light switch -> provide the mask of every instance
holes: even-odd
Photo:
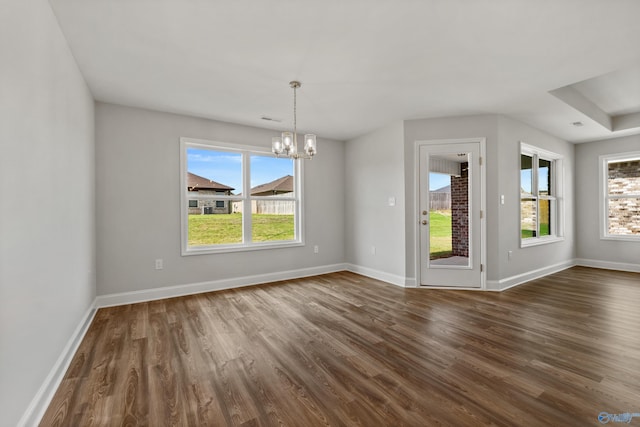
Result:
[[[388,206],[395,206],[396,202],[396,201],[395,197],[389,197],[388,200]]]

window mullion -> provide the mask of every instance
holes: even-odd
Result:
[[[295,177],[294,188],[295,210],[294,223],[294,234],[296,239],[301,239],[303,222],[303,216],[302,211],[303,207],[302,200],[303,172],[302,168],[303,168],[302,162],[295,161],[294,164],[294,173]]]
[[[252,209],[250,177],[250,153],[246,151],[242,153],[242,164],[243,210],[242,222],[243,226],[243,244],[250,244],[252,241]]]
[[[532,194],[535,199],[535,221],[536,233],[535,237],[538,238],[540,237],[540,207],[538,187],[538,155],[533,153],[532,160]]]

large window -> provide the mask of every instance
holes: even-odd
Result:
[[[288,158],[276,158],[267,148],[244,146],[181,138],[181,183],[182,251],[184,255],[258,249],[302,244],[301,225],[300,163]]]
[[[640,241],[640,152],[608,156],[601,156],[600,160],[601,186],[601,237],[605,239],[628,240]]]
[[[521,246],[536,245],[556,241],[562,237],[561,204],[562,184],[562,159],[559,155],[522,143],[520,157],[520,225]]]

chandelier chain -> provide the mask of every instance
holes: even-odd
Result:
[[[297,139],[297,95],[296,97],[297,91],[297,86],[293,85],[294,93],[294,141],[298,140]]]

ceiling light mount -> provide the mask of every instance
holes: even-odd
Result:
[[[301,87],[301,83],[298,81],[291,81],[289,84],[294,93],[293,98],[293,132],[286,131],[281,133],[281,137],[272,137],[272,152],[278,157],[282,156],[294,159],[311,159],[316,153],[316,135],[312,134],[304,134],[304,151],[299,153],[297,147],[297,95],[296,90]]]

